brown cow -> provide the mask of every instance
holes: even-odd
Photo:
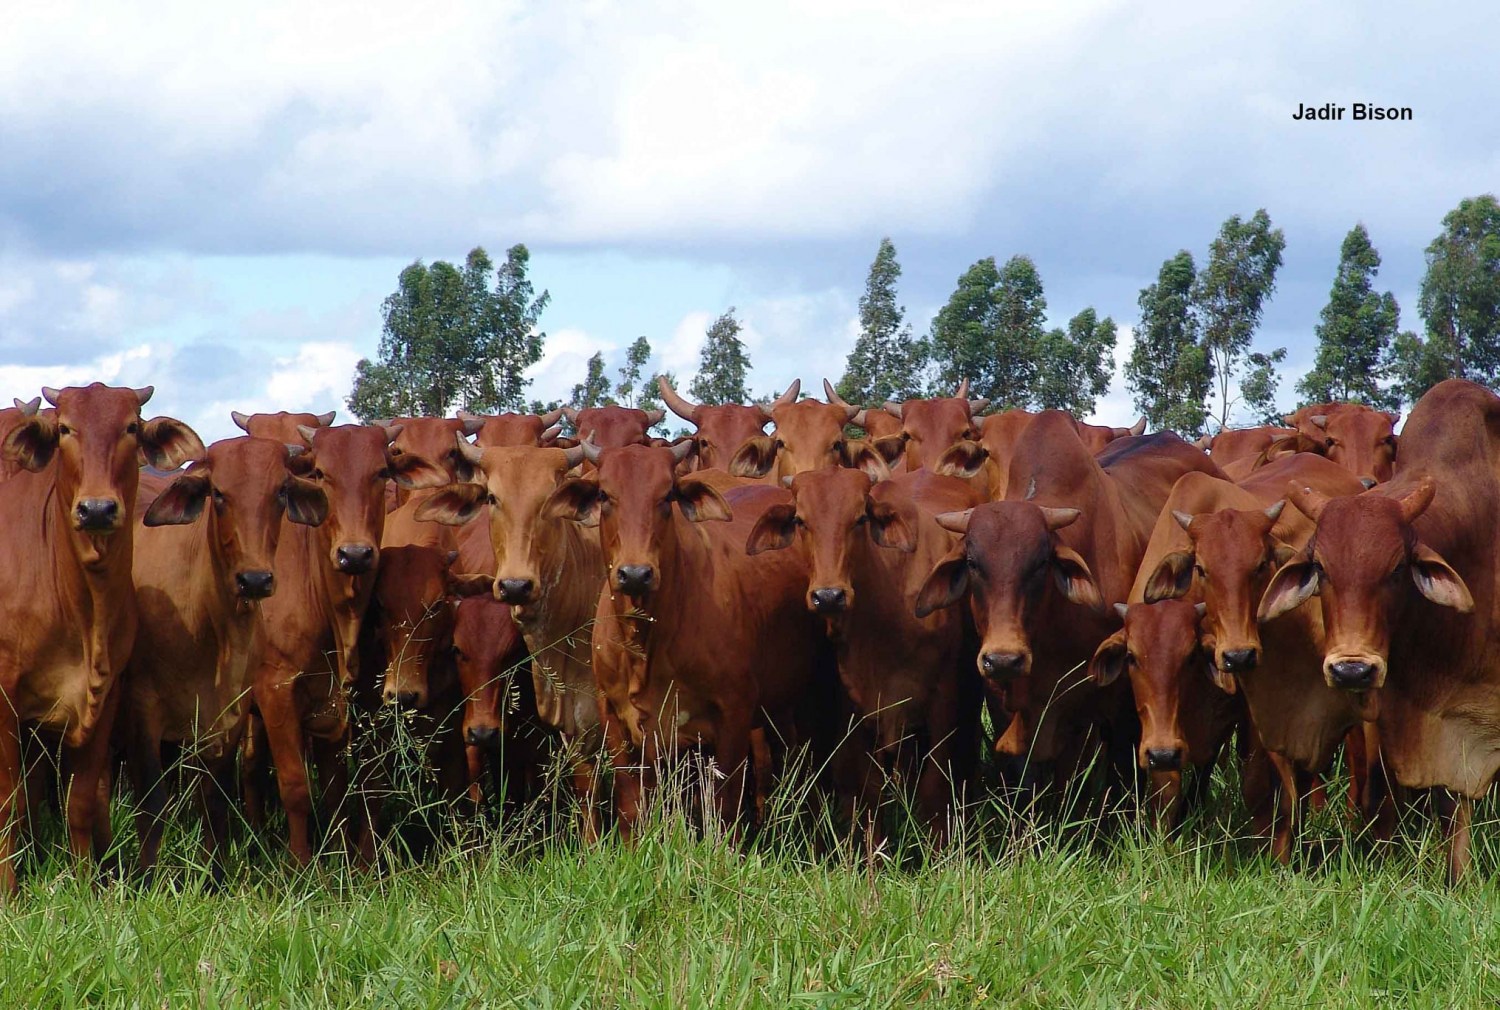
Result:
[[[215,887],[223,883],[222,847],[228,827],[228,798],[233,795],[234,759],[248,710],[251,672],[260,660],[262,621],[258,602],[276,592],[273,561],[284,514],[290,522],[316,526],[323,521],[328,502],[318,485],[288,472],[288,446],[272,440],[245,436],[213,443],[204,460],[176,478],[146,510],[135,533],[134,574],[140,628],[122,681],[121,722],[128,764],[137,797],[141,873],[149,880],[157,861],[170,785],[163,773],[163,742],[174,743],[190,756],[185,763],[198,778],[204,849]]]
[[[299,433],[299,427],[317,428],[331,426],[337,411],[330,411],[320,414],[301,412],[281,412],[247,415],[238,411],[231,411],[231,418],[234,424],[249,435],[276,440],[288,444],[299,444],[303,441]]]
[[[753,729],[764,726],[772,739],[786,726],[820,659],[820,633],[803,600],[808,578],[798,551],[772,551],[750,558],[744,553],[748,535],[765,509],[790,501],[785,489],[749,485],[720,494],[702,475],[675,476],[674,469],[692,446],[598,449],[583,443],[598,467],[595,477],[568,479],[553,493],[546,510],[549,515],[598,525],[609,574],[601,591],[593,630],[594,670],[601,691],[605,737],[615,766],[617,807],[622,831],[629,836],[640,814],[642,779],[632,769],[650,768],[682,748],[703,747],[713,755],[722,776],[715,791],[721,817],[732,823],[749,794],[744,785]]]
[[[397,427],[401,433],[390,443],[389,452],[394,457],[407,453],[413,453],[443,468],[452,481],[469,480],[473,472],[455,445],[455,436],[472,436],[481,430],[485,421],[473,415],[457,418],[417,417],[399,417],[386,421],[370,422],[383,427]],[[403,505],[412,498],[413,492],[393,483],[396,506]]]
[[[1037,415],[1031,411],[1017,408],[990,415],[980,420],[977,440],[967,439],[954,443],[939,456],[934,466],[936,472],[948,474],[969,474],[987,500],[997,500],[1003,496],[1009,481],[1011,460],[1020,444],[1023,434]],[[1144,416],[1128,429],[1079,423],[1069,415],[1086,451],[1096,456],[1121,439],[1143,435],[1146,425]]]
[[[1262,591],[1277,567],[1307,542],[1313,528],[1297,511],[1284,509],[1282,495],[1290,479],[1345,495],[1362,489],[1359,479],[1331,462],[1311,454],[1294,454],[1260,469],[1239,485],[1203,474],[1187,474],[1176,484],[1159,520],[1142,567],[1144,600],[1154,601],[1183,595],[1196,586],[1207,605],[1203,628],[1214,679],[1227,689],[1237,684],[1243,692],[1258,735],[1279,778],[1283,802],[1273,825],[1273,855],[1288,861],[1314,775],[1329,768],[1338,745],[1351,730],[1361,730],[1362,712],[1356,703],[1323,683],[1320,668],[1322,629],[1315,613],[1305,612],[1262,627],[1255,610]],[[1351,767],[1361,792],[1367,794],[1368,766]]]
[[[1400,414],[1375,409],[1359,403],[1325,403],[1304,407],[1284,418],[1304,439],[1321,448],[1315,449],[1359,477],[1367,477],[1378,483],[1389,481],[1393,474],[1397,448],[1394,426],[1400,419]]]
[[[524,445],[551,445],[562,431],[559,422],[563,415],[563,409],[559,408],[540,415],[513,413],[504,413],[497,415],[474,415],[462,410],[458,412],[459,419],[468,420],[479,419],[481,425],[475,438],[475,444],[483,448]]]
[[[695,451],[685,462],[693,470],[726,469],[733,454],[749,439],[764,436],[764,426],[772,420],[772,409],[790,402],[796,395],[796,388],[790,389],[769,408],[759,404],[745,405],[733,404],[713,405],[692,403],[678,394],[663,375],[656,380],[664,403],[678,416],[696,426],[693,436]]]
[[[1468,870],[1472,801],[1486,792],[1500,767],[1499,705],[1500,691],[1500,599],[1495,580],[1500,567],[1495,535],[1500,520],[1500,397],[1475,383],[1454,379],[1437,384],[1416,404],[1402,434],[1399,469],[1393,482],[1356,496],[1336,497],[1299,488],[1290,500],[1317,524],[1309,548],[1274,574],[1259,607],[1268,621],[1316,595],[1326,631],[1320,669],[1328,686],[1347,692],[1355,704],[1377,710],[1382,751],[1399,784],[1414,788],[1442,787],[1458,795],[1450,824],[1449,873],[1456,880]]]
[[[978,435],[972,417],[987,408],[989,400],[985,398],[968,399],[969,382],[965,378],[953,396],[906,400],[902,403],[886,402],[883,409],[900,420],[902,424],[900,436],[904,443],[905,469],[911,471],[934,465],[942,453],[957,442],[976,439]]]
[[[806,471],[844,464],[848,445],[845,429],[861,409],[843,402],[825,403],[811,398],[799,400],[800,380],[796,380],[770,408],[775,427],[772,434],[753,437],[742,444],[731,459],[729,469],[732,475],[758,479],[773,473],[778,483],[782,478]]]
[[[20,736],[24,724],[60,736],[73,781],[66,791],[70,848],[80,860],[108,841],[108,811],[99,809],[118,694],[115,683],[129,656],[137,631],[137,604],[132,579],[133,541],[130,535],[141,461],[170,470],[205,451],[197,435],[181,422],[165,416],[142,422],[140,409],[153,389],[113,388],[97,384],[42,392],[57,413],[29,415],[4,437],[3,456],[22,470],[0,484],[0,557],[11,576],[0,585],[0,609],[7,632],[0,658],[0,895],[15,892],[12,834],[22,796]]]
[[[358,673],[357,644],[369,597],[373,590],[385,520],[385,481],[393,480],[407,488],[441,486],[448,478],[443,469],[411,452],[392,458],[387,446],[400,430],[358,425],[297,429],[312,450],[296,460],[323,489],[329,503],[327,520],[317,528],[285,524],[277,549],[275,569],[282,574],[280,591],[261,605],[267,631],[262,663],[254,675],[254,699],[265,726],[283,806],[287,813],[290,849],[295,860],[304,866],[313,858],[309,823],[313,807],[305,759],[309,739],[322,781],[324,812],[333,811],[342,801],[347,782],[345,751],[348,738],[347,693]],[[250,419],[254,431],[259,417]]]
[[[599,826],[595,801],[597,782],[593,761],[600,744],[598,697],[587,630],[593,620],[605,572],[597,530],[555,521],[545,513],[549,498],[566,480],[566,475],[584,460],[584,450],[525,447],[480,449],[468,447],[471,462],[482,475],[484,484],[455,485],[435,494],[420,517],[459,526],[487,513],[495,594],[508,604],[532,655],[533,688],[540,719],[556,730],[573,755],[573,786],[579,801],[582,832],[587,841],[597,839]]]
[[[825,619],[835,649],[839,676],[857,712],[874,730],[872,761],[887,773],[903,766],[915,773],[917,810],[939,845],[947,840],[949,808],[955,792],[962,793],[973,769],[978,735],[978,683],[966,665],[964,621],[959,613],[945,609],[917,619],[913,606],[925,575],[952,546],[955,538],[936,524],[934,515],[973,507],[979,500],[964,481],[920,471],[889,480],[881,463],[869,475],[856,469],[832,468],[802,473],[791,479],[792,501],[765,510],[752,530],[746,548],[750,555],[791,546],[799,538],[812,561],[806,597],[808,609]]]
[[[1092,733],[1099,732],[1109,742],[1114,762],[1133,764],[1134,720],[1124,683],[1101,688],[1088,678],[1086,667],[1098,644],[1113,631],[1113,614],[1104,603],[1125,602],[1156,517],[1177,478],[1189,470],[1213,468],[1206,456],[1169,432],[1129,439],[1105,461],[1087,452],[1072,417],[1061,410],[1039,413],[1026,431],[1011,462],[1006,500],[981,505],[968,514],[939,517],[946,528],[967,532],[961,545],[934,568],[918,599],[919,616],[968,596],[981,640],[980,671],[991,691],[1015,714],[997,749],[1014,764],[1067,779],[1090,754]]]
[[[649,429],[662,422],[667,414],[663,408],[647,411],[615,405],[581,409],[565,406],[561,409],[580,439],[589,438],[602,447],[617,447],[632,444],[646,444],[650,441]]]

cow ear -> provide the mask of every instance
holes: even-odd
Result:
[[[486,488],[478,484],[462,483],[446,487],[429,498],[418,507],[415,518],[420,521],[430,521],[452,526],[464,526],[481,512],[489,497]]]
[[[283,483],[281,491],[284,499],[287,519],[301,525],[317,527],[325,521],[328,510],[328,502],[324,488],[315,482],[290,474]]]
[[[1144,591],[1144,598],[1147,603],[1156,603],[1164,600],[1180,598],[1186,594],[1191,586],[1195,556],[1192,552],[1176,551],[1164,556],[1150,577]]]
[[[451,482],[448,473],[442,468],[421,456],[413,453],[403,453],[394,458],[388,467],[390,478],[399,486],[409,490],[425,489],[443,487]]]
[[[762,435],[749,438],[737,449],[729,464],[729,471],[733,476],[756,478],[762,477],[769,473],[774,464],[780,442],[772,436]]]
[[[893,465],[904,454],[908,437],[903,433],[893,434],[868,441],[872,448],[884,461],[889,466]]]
[[[461,451],[456,448],[448,451],[447,459],[455,479],[459,482],[472,482],[475,478],[475,467]]]
[[[212,488],[210,476],[208,470],[196,470],[185,473],[178,477],[158,496],[145,513],[142,523],[147,527],[157,527],[167,525],[184,525],[192,523],[202,514],[205,501]]]
[[[788,547],[792,544],[796,526],[795,507],[789,503],[782,503],[771,506],[758,518],[747,539],[746,554],[753,556],[765,551],[783,549]]]
[[[988,451],[979,443],[969,440],[963,440],[951,446],[942,453],[933,467],[933,472],[940,475],[972,478],[979,474],[988,455]]]
[[[1105,607],[1101,593],[1084,559],[1073,550],[1061,544],[1056,544],[1053,549],[1053,571],[1059,588],[1069,601],[1102,613]]]
[[[1121,629],[1107,638],[1100,644],[1089,663],[1088,672],[1098,686],[1106,686],[1116,681],[1126,668],[1128,652],[1126,644],[1125,631]]]
[[[1320,575],[1318,567],[1311,561],[1303,560],[1285,564],[1273,576],[1259,604],[1257,620],[1263,623],[1294,609],[1319,591]]]
[[[7,435],[4,442],[3,453],[6,460],[17,464],[29,471],[36,472],[43,470],[50,462],[58,444],[58,431],[54,414],[30,416]]]
[[[1435,551],[1418,542],[1411,561],[1411,572],[1414,583],[1421,594],[1436,604],[1454,609],[1461,613],[1471,613],[1474,608],[1474,600],[1462,577]]]
[[[949,607],[960,601],[969,589],[969,573],[967,560],[961,544],[956,550],[945,557],[936,565],[923,584],[915,600],[915,616],[923,619],[938,609]]]
[[[887,502],[866,495],[866,509],[871,537],[877,545],[912,554],[917,548],[916,521],[915,510],[901,509]]]
[[[585,526],[596,526],[599,521],[599,483],[591,478],[570,478],[559,484],[544,503],[541,514],[549,518],[567,519]]]
[[[165,416],[153,418],[142,425],[138,438],[141,456],[152,466],[162,470],[174,470],[191,460],[199,459],[207,452],[198,435],[184,423],[176,419]]]
[[[675,484],[675,495],[683,515],[691,522],[716,521],[728,521],[732,519],[732,512],[728,503],[718,491],[701,478],[690,475],[678,478]]]
[[[494,586],[494,576],[480,573],[475,574],[455,573],[450,570],[445,574],[445,589],[447,595],[462,598],[492,594]]]
[[[889,479],[891,475],[887,460],[866,440],[856,440],[846,443],[843,454],[845,467],[863,471],[874,483]]]

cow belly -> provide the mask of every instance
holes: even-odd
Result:
[[[1382,751],[1399,784],[1411,788],[1444,787],[1476,799],[1484,794],[1500,768],[1500,688],[1482,685],[1449,699],[1438,709],[1418,707],[1391,691],[1381,697],[1380,723]]]

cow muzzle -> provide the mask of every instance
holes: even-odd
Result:
[[[335,562],[340,572],[349,575],[359,575],[368,573],[375,565],[376,551],[373,545],[366,543],[352,543],[339,546],[335,552]]]
[[[629,596],[637,596],[644,595],[654,589],[656,580],[654,567],[649,565],[622,565],[615,568],[614,579],[617,590]]]
[[[840,613],[848,610],[851,603],[852,593],[845,588],[833,586],[813,589],[808,593],[808,602],[811,610],[820,614],[829,614]]]
[[[383,690],[383,699],[385,704],[394,706],[404,709],[419,709],[424,708],[427,700],[425,691],[406,688],[388,687]]]
[[[237,595],[242,599],[255,600],[270,597],[275,591],[274,573],[268,570],[246,570],[235,573],[235,586]]]
[[[503,578],[497,580],[496,585],[499,598],[505,603],[513,605],[523,605],[531,602],[535,587],[534,580],[527,578]]]
[[[119,501],[111,496],[103,498],[83,498],[76,501],[74,508],[75,529],[90,533],[109,533],[119,528],[122,514]]]
[[[1252,671],[1258,666],[1259,656],[1259,650],[1254,647],[1224,649],[1219,653],[1217,665],[1224,671],[1237,674]]]
[[[1028,651],[990,651],[982,654],[979,658],[979,669],[984,677],[995,680],[1004,680],[1024,676],[1030,672],[1031,656]]]
[[[1383,686],[1386,673],[1386,664],[1380,657],[1366,656],[1329,656],[1324,663],[1325,682],[1331,687],[1349,691],[1362,692],[1377,689]]]
[[[1165,747],[1159,748],[1153,747],[1144,749],[1145,766],[1151,771],[1181,771],[1183,760],[1183,750],[1179,747]]]
[[[468,728],[465,735],[466,741],[469,745],[488,750],[497,749],[500,743],[501,732],[498,726],[486,726],[476,725]]]

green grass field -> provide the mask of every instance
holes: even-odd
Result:
[[[190,819],[170,831],[162,878],[151,890],[120,882],[93,888],[55,851],[61,832],[27,865],[20,899],[0,912],[0,990],[6,1006],[891,1007],[919,1003],[940,1007],[1477,1006],[1500,1002],[1500,890],[1487,879],[1500,864],[1494,821],[1477,827],[1475,882],[1452,890],[1444,885],[1439,835],[1419,822],[1381,851],[1348,835],[1333,809],[1310,824],[1297,866],[1278,867],[1243,837],[1228,787],[1216,787],[1214,806],[1171,841],[1126,824],[1111,830],[981,811],[946,855],[926,860],[914,849],[895,859],[813,844],[803,821],[780,817],[750,846],[694,832],[678,814],[661,814],[631,848],[612,841],[585,851],[567,838],[492,832],[466,849],[450,846],[380,875],[354,870],[330,856],[307,874],[285,868],[278,842],[237,844],[226,894],[204,893]],[[134,839],[122,814],[119,844],[128,860]]]

